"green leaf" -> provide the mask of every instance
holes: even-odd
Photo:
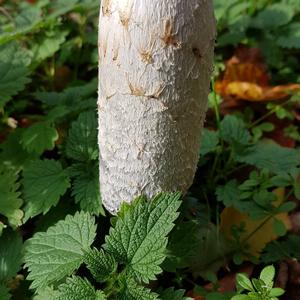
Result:
[[[226,207],[234,207],[239,208],[241,205],[240,193],[239,186],[237,180],[234,179],[229,181],[224,185],[220,186],[222,185],[217,186],[216,192],[217,200],[221,202],[223,202]]]
[[[94,248],[95,249],[91,249],[86,252],[84,257],[84,261],[87,265],[88,268],[91,272],[94,278],[99,282],[105,282],[107,278],[109,278],[110,275],[115,273],[117,269],[117,263],[112,255],[108,253],[105,253],[102,248],[99,252],[98,250]]]
[[[204,155],[203,156],[211,152],[215,151],[216,147],[218,146],[219,140],[219,135],[217,131],[209,130],[205,128],[203,130],[201,141],[200,151],[200,155]]]
[[[141,286],[137,284],[133,281],[128,279],[126,280],[122,279],[124,280],[121,280],[122,287],[116,298],[116,300],[155,300],[159,299],[157,294],[152,292],[148,289]]]
[[[18,191],[20,185],[17,181],[19,176],[18,177],[18,173],[12,170],[7,170],[6,168],[0,169],[0,213],[7,218],[10,225],[14,227],[20,226],[22,224],[23,212],[20,208],[23,202],[20,198],[21,193]]]
[[[269,5],[256,16],[253,21],[253,25],[254,27],[266,30],[267,29],[277,28],[290,22],[292,19],[295,13],[293,8],[286,5],[282,3],[274,3],[276,4],[271,4]]]
[[[107,299],[104,294],[103,292],[99,291],[96,292],[92,285],[91,284],[87,279],[76,276],[71,277],[73,278],[67,278],[65,284],[61,284],[59,287],[59,291],[60,291],[59,295],[54,299],[56,300],[103,300]]]
[[[26,241],[25,248],[25,265],[29,271],[28,280],[33,280],[30,288],[37,289],[41,289],[48,285],[55,283],[74,272],[80,265],[83,261],[84,255],[83,249],[88,249],[93,242],[96,235],[96,230],[95,219],[87,213],[81,212],[82,213],[77,213],[73,216],[67,216],[64,220],[60,221],[55,225],[49,228],[47,232],[35,234],[33,237]]]
[[[22,238],[19,233],[11,230],[5,230],[3,234],[0,238],[0,282],[6,281],[16,276],[21,267],[23,255],[23,247]]]
[[[300,47],[300,22],[293,22],[288,26],[287,31],[284,35],[280,35],[277,40],[277,44],[282,47],[285,48],[294,48],[299,49]]]
[[[265,263],[270,263],[285,259],[296,259],[300,260],[300,237],[297,235],[289,235],[285,240],[279,241],[274,241],[268,244],[264,250],[263,254],[261,256],[261,260]]]
[[[55,290],[51,287],[46,287],[40,291],[39,292],[38,294],[33,297],[33,300],[56,300],[59,294],[59,291]]]
[[[70,175],[73,179],[72,190],[72,194],[75,198],[75,202],[79,204],[81,209],[95,215],[99,215],[100,214],[105,215],[104,210],[101,203],[100,191],[99,180],[99,174],[98,163],[94,162],[92,164],[82,163],[78,163],[71,166],[70,170]]]
[[[221,123],[220,132],[220,137],[230,144],[234,144],[234,143],[243,145],[247,145],[249,143],[250,139],[250,134],[248,130],[246,128],[245,124],[242,120],[237,117],[233,115],[226,115],[222,121]]]
[[[165,290],[160,294],[160,299],[163,300],[192,300],[192,298],[186,297],[184,296],[185,292],[184,290],[176,290],[172,287]]]
[[[49,160],[38,160],[40,161],[35,161],[26,166],[23,173],[24,197],[26,203],[25,210],[25,221],[41,213],[46,214],[52,206],[56,206],[60,198],[66,191],[70,185],[68,174],[62,167],[59,161]]]
[[[269,266],[268,266],[263,269],[260,274],[260,279],[268,286],[269,286],[273,285],[273,281],[275,276],[275,269],[273,265]]]
[[[6,286],[1,283],[0,284],[0,299],[3,300],[9,300],[11,299],[11,295],[9,294],[9,290]]]
[[[53,56],[55,52],[57,52],[60,48],[61,44],[65,42],[66,37],[68,33],[68,31],[64,30],[53,30],[51,31],[45,31],[44,35],[38,40],[36,44],[34,44],[31,50],[32,50],[34,59],[35,62],[39,62],[42,61],[47,58]]]
[[[2,107],[15,95],[19,92],[23,90],[26,84],[30,82],[29,77],[28,79],[29,71],[23,62],[18,59],[18,52],[14,44],[10,44],[8,45],[0,46],[0,107]]]
[[[300,164],[300,153],[297,149],[286,148],[272,142],[260,142],[253,146],[248,148],[242,153],[240,153],[235,157],[237,161],[255,166],[260,169],[266,169],[275,174],[286,173]]]
[[[286,235],[287,231],[287,228],[286,228],[284,223],[280,220],[275,218],[273,222],[273,225],[274,231],[278,236],[282,236]]]
[[[29,152],[34,152],[38,154],[42,154],[46,150],[52,150],[55,146],[55,142],[58,138],[58,133],[54,127],[50,123],[46,122],[40,122],[34,124],[25,130],[21,138],[21,143],[25,149]]]
[[[279,288],[272,288],[269,294],[269,296],[274,297],[278,297],[284,294],[285,292],[283,289]]]
[[[104,248],[109,252],[113,254],[118,263],[124,264],[128,275],[133,277],[138,281],[147,283],[151,280],[156,279],[156,275],[161,273],[160,265],[166,257],[167,236],[174,226],[174,222],[178,216],[177,210],[181,204],[180,197],[180,193],[163,193],[158,195],[151,200],[146,202],[143,198],[138,198],[124,213],[120,213],[115,226],[111,228],[108,236],[106,236]]]
[[[83,161],[94,160],[98,158],[97,130],[98,126],[95,112],[88,111],[90,112],[84,112],[80,114],[77,120],[73,123],[68,135],[66,147],[66,152],[69,157],[79,161]]]
[[[231,298],[233,299],[230,300],[251,300],[253,299],[246,295],[237,295]]]
[[[239,273],[238,275],[237,273],[236,280],[237,282],[239,286],[240,286],[244,289],[248,291],[253,291],[254,289],[250,280],[245,274],[241,273]]]

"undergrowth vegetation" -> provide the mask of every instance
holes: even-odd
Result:
[[[192,186],[185,196],[175,193],[162,193],[150,201],[141,197],[135,200],[131,206],[124,204],[117,217],[110,217],[101,204],[98,174],[97,116],[96,112],[98,55],[97,50],[97,29],[99,1],[85,0],[51,0],[0,1],[0,282],[0,299],[36,300],[67,299],[81,300],[108,299],[155,299],[170,300],[193,299],[222,300],[270,300],[282,296],[283,290],[273,286],[276,281],[275,272],[283,260],[300,260],[300,237],[290,216],[299,211],[300,189],[299,110],[300,54],[300,9],[298,0],[263,1],[229,0],[215,0],[215,12],[218,24],[214,77],[212,81],[206,125],[202,135],[198,169]],[[221,279],[239,273],[230,290],[225,289]]]

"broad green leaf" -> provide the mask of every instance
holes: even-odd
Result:
[[[9,290],[6,286],[1,283],[0,284],[0,299],[3,300],[10,300],[11,298],[11,294],[10,296]]]
[[[23,90],[26,84],[30,82],[30,80],[28,77],[29,71],[24,63],[18,59],[17,52],[15,45],[10,44],[6,45],[0,46],[0,107],[2,107],[15,95],[19,92]]]
[[[266,169],[275,174],[286,173],[292,169],[300,165],[300,154],[299,150],[288,148],[283,147],[278,145],[273,142],[260,142],[255,145],[248,148],[242,153],[240,153],[235,157],[237,161],[255,166],[261,169]]]
[[[163,300],[192,300],[192,298],[184,296],[185,292],[184,290],[176,290],[173,288],[169,288],[165,290],[160,294],[160,299]]]
[[[20,198],[21,193],[18,191],[20,186],[20,185],[17,181],[19,176],[17,172],[5,168],[1,169],[0,167],[0,214],[4,216],[8,219],[9,224],[14,227],[20,226],[22,224],[23,212],[20,208],[23,202]]]
[[[99,291],[96,292],[92,285],[91,284],[87,279],[76,276],[71,277],[73,278],[68,278],[66,279],[66,283],[59,286],[59,290],[60,292],[58,296],[56,296],[55,300],[103,300],[107,299],[104,294],[103,292]]]
[[[60,221],[55,225],[49,228],[46,232],[40,233],[36,233],[33,237],[26,241],[25,248],[25,265],[29,271],[28,280],[33,280],[31,287],[33,289],[42,289],[51,284],[58,282],[62,279],[72,274],[80,265],[83,261],[84,255],[83,249],[88,249],[95,239],[96,233],[95,219],[89,215],[91,214],[80,212],[82,213],[77,213],[73,216],[67,216],[64,220]]]
[[[287,31],[284,35],[280,35],[277,40],[277,44],[282,47],[285,48],[294,48],[299,49],[300,47],[300,22],[292,22],[288,27],[286,31]]]
[[[263,254],[261,256],[261,260],[265,263],[271,263],[279,261],[285,259],[295,259],[300,260],[300,237],[297,235],[288,235],[286,239],[281,241],[274,241],[268,244],[264,250]]]
[[[47,58],[54,55],[54,53],[58,51],[62,43],[64,43],[67,35],[69,31],[63,30],[54,30],[52,31],[45,31],[45,34],[37,42],[31,49],[33,53],[33,58],[35,62],[39,62],[42,61]]]
[[[84,257],[84,261],[87,265],[88,268],[91,272],[94,278],[99,282],[105,282],[107,278],[108,279],[110,275],[114,274],[117,270],[117,264],[113,256],[109,253],[105,253],[102,248],[99,252],[98,250],[94,248],[95,249],[91,249],[86,252]]]
[[[238,295],[234,296],[231,300],[251,300],[253,299],[249,297],[251,296],[245,295]]]
[[[21,143],[25,149],[29,152],[34,152],[38,154],[42,154],[46,150],[52,150],[55,146],[55,142],[58,138],[58,133],[51,123],[45,122],[40,122],[34,124],[25,130],[21,138]]]
[[[49,160],[38,160],[40,161],[35,161],[26,166],[23,173],[24,197],[26,203],[25,210],[25,221],[41,213],[46,214],[52,206],[56,206],[60,198],[66,191],[70,185],[68,174],[62,167],[59,161]]]
[[[55,290],[51,287],[46,287],[40,291],[39,292],[38,294],[33,297],[33,300],[56,300],[58,295],[59,295],[59,291]]]
[[[201,141],[200,151],[200,155],[205,155],[211,152],[215,151],[216,147],[218,146],[219,140],[219,136],[217,131],[209,130],[205,128],[203,130]]]
[[[284,294],[285,292],[283,289],[279,288],[272,288],[270,292],[269,296],[274,297],[278,297]]]
[[[275,269],[273,265],[269,266],[268,266],[263,269],[260,274],[260,279],[268,286],[272,285],[275,275]]]
[[[23,255],[23,247],[22,238],[19,233],[11,230],[5,230],[3,234],[0,238],[0,283],[11,279],[16,276],[21,267]]]
[[[220,132],[220,137],[230,144],[238,144],[245,145],[249,144],[250,136],[250,134],[245,125],[243,121],[237,117],[233,115],[226,115],[222,121],[221,123]]]
[[[66,147],[66,152],[69,157],[79,161],[86,161],[93,160],[97,159],[98,155],[97,132],[97,127],[98,129],[96,114],[90,111],[88,112],[84,112],[80,114],[77,120],[73,123],[68,135]]]
[[[157,300],[159,299],[157,294],[152,292],[148,289],[135,283],[135,282],[129,279],[123,279],[121,283],[122,285],[120,292],[117,295],[116,300]]]
[[[238,209],[242,204],[240,196],[240,192],[239,187],[237,180],[234,179],[229,181],[224,185],[221,185],[217,186],[216,191],[217,200],[221,202],[223,202],[226,207],[234,207]]]
[[[254,289],[252,284],[250,280],[245,274],[241,273],[240,273],[238,274],[237,274],[236,278],[237,284],[243,288],[244,289],[248,291],[253,291]]]
[[[279,3],[274,3],[276,4],[271,4],[267,6],[264,10],[260,11],[256,17],[253,21],[253,26],[257,28],[264,29],[278,28],[278,27],[286,24],[290,22],[293,17],[295,12],[293,8],[287,5]]]
[[[161,273],[160,265],[164,260],[166,256],[167,236],[174,226],[174,222],[178,216],[178,209],[180,205],[180,199],[181,195],[178,193],[163,193],[158,195],[151,200],[146,202],[143,198],[139,198],[123,212],[120,213],[116,223],[110,230],[109,234],[105,239],[106,242],[104,247],[108,252],[113,253],[117,262],[125,266],[127,274],[138,281],[147,283],[151,280],[155,279],[157,274]]]
[[[81,209],[89,212],[94,215],[105,214],[101,202],[100,194],[99,177],[98,163],[94,162],[92,164],[82,163],[78,163],[71,166],[69,170],[70,171],[70,175],[73,179],[72,188],[72,194],[75,198],[75,202],[79,204]]]
[[[274,231],[278,236],[282,236],[286,235],[287,231],[287,229],[284,223],[280,220],[276,218],[275,218],[273,222],[273,225]]]

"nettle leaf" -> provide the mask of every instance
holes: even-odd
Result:
[[[185,292],[184,290],[176,290],[173,288],[168,288],[162,292],[160,296],[161,300],[192,300],[192,298],[184,296]]]
[[[99,175],[98,163],[94,162],[93,161],[93,165],[88,164],[84,163],[78,163],[71,166],[69,170],[70,175],[73,179],[72,190],[72,196],[74,196],[76,203],[79,203],[81,209],[95,215],[99,215],[100,214],[105,215],[104,210],[101,203],[100,191],[99,182]]]
[[[112,255],[103,251],[103,249],[99,250],[95,249],[91,249],[86,252],[84,257],[84,261],[87,265],[88,268],[91,272],[93,276],[97,281],[102,282],[106,281],[107,278],[112,274],[116,272],[117,268],[117,263]]]
[[[265,263],[269,263],[276,262],[283,259],[296,259],[300,261],[300,237],[297,235],[288,235],[286,239],[281,241],[274,241],[268,244],[264,250],[263,254],[261,256],[261,260]]]
[[[26,203],[25,210],[25,221],[41,213],[46,214],[52,206],[56,206],[60,198],[70,186],[69,179],[67,171],[63,169],[59,161],[49,160],[38,160],[31,163],[23,169],[24,198]]]
[[[258,13],[258,15],[253,19],[253,23],[252,26],[257,28],[266,29],[278,28],[278,27],[286,24],[290,22],[295,14],[295,10],[291,7],[282,3],[274,3],[276,4],[271,4],[266,7],[265,9]]]
[[[55,146],[55,142],[59,136],[57,131],[51,123],[45,122],[40,122],[34,124],[25,130],[21,138],[21,143],[25,149],[29,152],[34,152],[38,154],[42,154],[46,150],[52,150]]]
[[[167,236],[174,226],[174,222],[178,216],[178,209],[180,205],[180,193],[162,193],[153,198],[151,201],[147,201],[143,198],[138,198],[133,204],[126,208],[127,210],[123,213],[121,211],[114,227],[111,228],[108,236],[106,236],[104,249],[113,254],[118,263],[124,264],[127,274],[138,281],[147,283],[151,280],[155,279],[157,274],[161,273],[160,265],[166,257]]]
[[[16,276],[21,267],[23,255],[23,247],[22,238],[19,233],[11,230],[5,230],[3,234],[0,238],[0,282],[6,281]]]
[[[0,107],[2,107],[16,94],[24,89],[26,84],[30,82],[29,75],[29,71],[25,64],[22,61],[18,59],[18,52],[15,44],[8,44],[6,45],[0,46]]]
[[[95,239],[96,231],[95,219],[89,213],[80,212],[72,216],[68,215],[64,220],[60,221],[55,225],[49,228],[47,232],[37,233],[25,243],[25,265],[29,271],[28,280],[33,280],[31,287],[33,289],[41,289],[66,277],[73,273],[80,265],[83,261],[84,255],[84,249],[88,249]]]
[[[91,284],[87,279],[76,276],[71,277],[73,278],[67,278],[65,284],[61,284],[59,287],[59,291],[60,291],[59,295],[55,297],[55,300],[103,300],[107,299],[103,292],[99,291],[96,292],[92,285]]]
[[[3,300],[10,300],[11,298],[11,294],[10,296],[9,290],[4,284],[0,283],[0,299]]]
[[[284,48],[294,48],[299,49],[300,47],[300,22],[294,22],[290,24],[286,30],[285,34],[280,35],[276,41],[278,45]]]
[[[0,213],[7,218],[10,225],[14,227],[20,226],[22,224],[23,212],[20,208],[23,202],[20,198],[21,193],[18,191],[20,184],[17,182],[18,178],[18,173],[12,170],[9,170],[5,168],[1,169],[0,167]]]
[[[77,121],[73,122],[67,139],[66,152],[69,157],[79,161],[83,161],[94,160],[98,158],[97,130],[97,120],[95,112],[90,111],[88,112],[84,112],[79,115]]]
[[[245,123],[239,118],[233,115],[226,115],[222,121],[220,126],[220,137],[230,144],[235,144],[233,143],[245,145],[249,144],[250,138],[250,134],[246,127]]]
[[[51,287],[45,287],[43,290],[39,291],[39,293],[33,297],[33,300],[56,300],[59,294],[59,291],[55,290]]]
[[[205,128],[204,127],[201,140],[200,155],[205,155],[211,152],[215,151],[219,143],[219,135],[217,131],[209,130]]]
[[[270,141],[271,142],[260,142],[255,145],[248,148],[243,152],[236,155],[235,159],[240,162],[249,164],[261,169],[266,169],[271,172],[276,174],[285,173],[289,172],[292,169],[300,165],[300,154],[299,150],[288,148],[282,147],[275,143]]]
[[[143,287],[137,284],[133,281],[129,279],[124,279],[120,281],[122,285],[120,292],[116,295],[116,300],[157,300],[159,299],[157,294],[152,292],[150,291],[152,290]]]
[[[54,30],[50,31],[45,31],[45,32],[41,39],[38,40],[36,44],[34,44],[31,50],[32,50],[34,58],[35,61],[38,62],[42,61],[47,58],[53,56],[55,52],[57,52],[60,48],[61,44],[65,42],[68,31],[64,30]]]

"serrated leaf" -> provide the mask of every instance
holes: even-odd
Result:
[[[260,274],[260,279],[268,286],[270,286],[273,282],[275,275],[275,270],[274,266],[270,265],[272,266],[268,266],[263,269]]]
[[[91,284],[87,279],[76,276],[71,277],[73,278],[68,278],[66,279],[66,283],[59,286],[59,290],[60,292],[58,296],[56,296],[55,300],[105,300],[106,298],[103,292],[97,291],[97,293]]]
[[[300,165],[300,153],[297,149],[286,148],[274,143],[275,142],[261,142],[247,149],[242,153],[240,153],[235,157],[237,161],[255,166],[260,169],[266,169],[275,174],[286,173],[292,169]]]
[[[169,288],[163,291],[160,295],[161,300],[192,300],[192,298],[186,297],[184,296],[185,292],[184,290],[176,290],[172,287],[173,288]]]
[[[55,290],[51,287],[46,287],[40,291],[39,292],[38,294],[33,297],[33,300],[56,300],[59,294],[59,291]]]
[[[152,292],[148,289],[136,284],[134,281],[129,280],[125,280],[123,279],[122,287],[120,291],[116,296],[116,300],[157,300],[159,299],[157,294]]]
[[[0,283],[0,299],[3,300],[10,300],[11,298],[11,294],[10,296],[9,290],[4,284]]]
[[[70,169],[70,175],[73,179],[72,190],[72,194],[75,198],[75,202],[79,204],[81,209],[95,215],[99,215],[100,214],[105,215],[104,210],[102,206],[100,194],[99,177],[98,163],[93,162],[93,165],[88,164],[80,163],[72,165]]]
[[[242,202],[240,198],[240,193],[238,181],[234,179],[229,181],[224,185],[221,185],[217,186],[216,191],[217,200],[221,202],[223,202],[226,207],[233,207],[238,208],[242,206]]]
[[[280,35],[277,40],[277,44],[282,47],[285,48],[294,48],[299,49],[300,47],[300,23],[294,22],[288,26],[287,31],[284,35]]]
[[[13,44],[6,45],[0,46],[0,107],[2,107],[15,95],[19,92],[23,90],[26,84],[30,82],[29,77],[28,79],[29,71],[26,66],[22,61],[18,60],[17,50]]]
[[[108,253],[104,253],[103,249],[99,250],[95,249],[91,249],[86,252],[84,257],[84,261],[87,265],[88,268],[91,272],[94,278],[99,282],[105,282],[106,279],[112,274],[116,272],[117,268],[117,263],[112,255]]]
[[[83,249],[88,249],[93,242],[96,235],[96,230],[95,219],[87,213],[81,212],[72,216],[68,215],[64,220],[60,221],[55,225],[49,228],[47,232],[35,234],[33,237],[26,241],[25,248],[25,265],[29,271],[28,280],[33,280],[31,287],[33,289],[41,289],[48,285],[55,283],[64,278],[72,274],[80,265],[83,261],[84,254]]]
[[[34,152],[38,154],[42,154],[46,150],[51,150],[55,147],[55,142],[58,138],[58,134],[57,130],[53,126],[53,125],[47,122],[40,122],[34,124],[25,130],[21,138],[21,143],[25,149],[29,152]]]
[[[289,235],[285,240],[279,241],[272,241],[274,242],[268,244],[264,250],[264,251],[261,256],[262,261],[265,263],[271,263],[276,262],[283,259],[295,259],[300,260],[300,237],[297,235]]]
[[[267,6],[264,10],[260,11],[253,21],[253,26],[259,28],[264,29],[277,28],[290,22],[294,15],[294,9],[291,7],[282,3],[274,3],[276,4],[271,4]]]
[[[157,274],[161,273],[160,265],[164,260],[166,256],[167,236],[174,226],[174,222],[178,216],[178,209],[180,205],[180,199],[181,195],[178,193],[162,193],[153,198],[151,201],[146,201],[142,198],[137,199],[134,204],[128,207],[125,213],[120,214],[114,227],[111,228],[109,234],[105,239],[104,249],[113,254],[118,263],[124,264],[128,275],[133,277],[138,281],[147,283],[151,280],[155,279]]]
[[[65,42],[66,37],[68,33],[68,31],[64,30],[58,30],[54,31],[46,31],[45,33],[40,40],[38,40],[36,44],[32,47],[33,56],[35,62],[39,62],[42,61],[47,58],[53,56],[55,52],[57,52],[60,48],[61,44]]]
[[[200,151],[200,155],[205,155],[209,153],[214,151],[218,145],[219,141],[219,135],[217,131],[209,130],[205,128],[203,130],[201,141]]]
[[[67,140],[66,148],[66,152],[69,157],[79,161],[86,161],[93,160],[97,159],[98,155],[97,132],[97,120],[95,112],[90,111],[81,113],[76,121],[72,123]]]
[[[242,120],[233,115],[226,115],[222,121],[220,126],[220,137],[224,139],[227,142],[231,144],[235,143],[238,144],[245,145],[249,144],[250,136],[250,134]]]
[[[23,256],[23,247],[22,238],[19,233],[11,230],[5,230],[3,234],[0,238],[0,282],[6,281],[16,276],[21,267]]]
[[[70,185],[68,174],[62,167],[59,161],[49,160],[37,160],[25,167],[23,174],[24,198],[26,203],[25,210],[25,221],[41,213],[46,214],[52,206],[56,206],[60,198],[66,191]]]
[[[1,169],[0,167],[0,213],[7,218],[10,225],[14,227],[20,226],[22,224],[23,212],[20,208],[23,202],[20,198],[21,193],[18,191],[20,184],[17,182],[18,178],[18,173],[12,170],[9,170],[5,168]]]

